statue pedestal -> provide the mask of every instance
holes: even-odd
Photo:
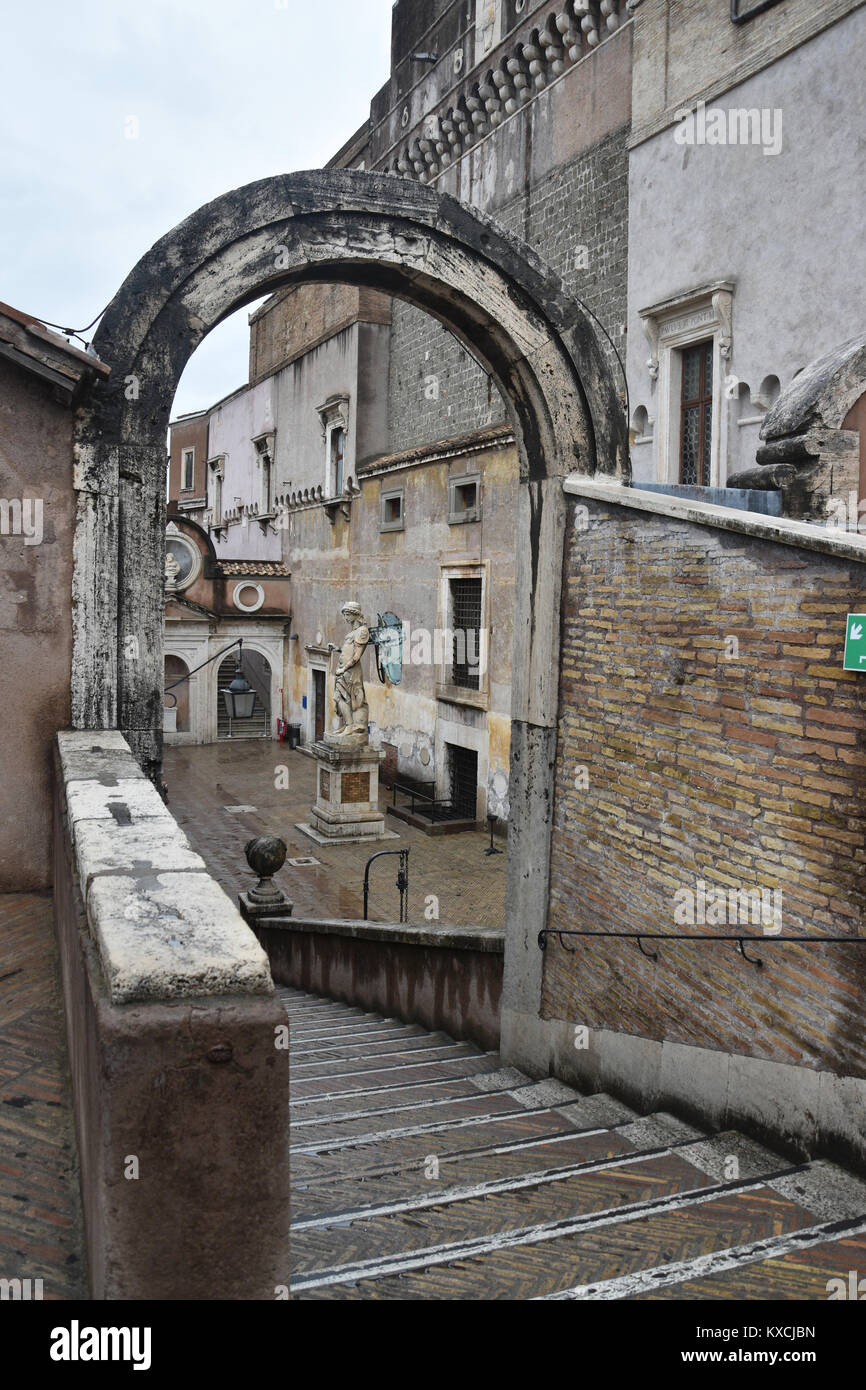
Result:
[[[379,765],[385,756],[367,742],[355,744],[320,741],[312,745],[311,751],[316,760],[316,801],[311,810],[310,823],[298,823],[297,827],[320,845],[339,843],[359,843],[400,837],[385,828],[385,818],[378,808]]]

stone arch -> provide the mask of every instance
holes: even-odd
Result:
[[[162,744],[162,646],[165,440],[170,408],[185,363],[208,332],[238,308],[289,283],[337,281],[375,287],[431,313],[471,348],[494,378],[511,413],[520,461],[512,703],[511,806],[521,808],[511,825],[510,906],[522,930],[536,931],[546,898],[557,710],[563,539],[566,511],[561,479],[569,473],[607,474],[626,482],[630,475],[627,424],[621,399],[591,322],[538,257],[487,218],[433,189],[383,175],[331,170],[272,177],[236,190],[204,206],[159,241],[137,264],[107,309],[94,340],[94,349],[111,370],[110,378],[82,399],[76,418],[75,483],[78,495],[74,597],[73,718],[76,728],[121,728],[148,774],[158,779]],[[123,638],[138,634],[141,660],[123,661]]]

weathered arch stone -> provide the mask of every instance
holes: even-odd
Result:
[[[324,171],[271,178],[234,191],[200,209],[155,245],[130,274],[103,317],[93,347],[112,370],[108,383],[90,393],[77,414],[75,477],[79,496],[75,564],[73,717],[76,728],[121,727],[147,774],[158,778],[162,747],[162,624],[165,440],[171,405],[183,367],[206,333],[239,307],[288,283],[340,281],[377,287],[434,315],[470,347],[492,373],[510,409],[521,465],[516,544],[506,996],[518,1010],[525,990],[537,997],[537,933],[546,921],[558,698],[561,582],[566,505],[561,479],[575,472],[630,480],[627,422],[593,325],[535,254],[503,232],[492,220],[419,183],[353,171]]]
[[[122,727],[147,770],[155,773],[161,757],[161,570],[165,437],[174,392],[186,361],[208,332],[237,308],[287,283],[314,280],[374,285],[431,312],[471,346],[492,372],[513,414],[528,504],[521,549],[530,589],[539,588],[542,556],[558,538],[553,506],[540,501],[547,482],[573,471],[628,476],[628,452],[620,403],[590,322],[532,251],[509,238],[495,223],[446,196],[404,181],[352,171],[319,171],[271,178],[238,189],[201,208],[155,245],[133,269],[104,315],[93,346],[112,371],[109,382],[92,391],[77,414],[75,477],[79,500],[76,552],[73,708],[76,727]],[[526,705],[550,710],[554,665],[522,694]],[[532,636],[538,617],[527,609],[523,619]],[[137,636],[139,656],[131,659],[126,637]]]

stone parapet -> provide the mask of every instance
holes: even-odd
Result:
[[[276,981],[435,1030],[443,1030],[454,1038],[471,1040],[488,1049],[498,1049],[504,949],[504,930],[490,927],[454,927],[434,923],[408,924],[286,918],[258,919],[253,926],[269,957]]]
[[[219,994],[269,994],[274,991],[266,959],[228,896],[208,875],[204,862],[193,850],[151,782],[145,778],[120,733],[66,732],[58,734],[58,750],[64,785],[69,828],[91,934],[95,942],[111,1000],[114,1004]]]
[[[209,875],[119,733],[90,731],[58,734],[55,766],[54,905],[67,1028],[90,1291],[93,1299],[272,1300],[288,1288],[289,1161],[288,1052],[276,1045],[287,1019],[274,990],[266,957],[237,910]]]

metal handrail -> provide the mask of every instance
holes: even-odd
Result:
[[[645,950],[642,944],[643,940],[674,941],[715,941],[736,942],[741,953],[746,960],[759,968],[763,968],[763,961],[746,953],[743,942],[782,943],[818,943],[866,945],[866,937],[776,934],[767,932],[759,936],[752,934],[678,933],[574,930],[562,930],[546,928],[538,933],[538,944],[541,951],[546,949],[548,938],[557,937],[562,948],[569,955],[577,952],[566,945],[563,938],[568,937],[620,939],[635,941],[641,953],[649,959],[658,961],[658,953]]]
[[[399,855],[400,859],[400,864],[395,885],[400,893],[400,923],[408,922],[409,855],[410,849],[380,851],[370,856],[365,867],[363,894],[364,921],[368,921],[369,887],[369,880],[370,868],[373,862],[380,857]]]

